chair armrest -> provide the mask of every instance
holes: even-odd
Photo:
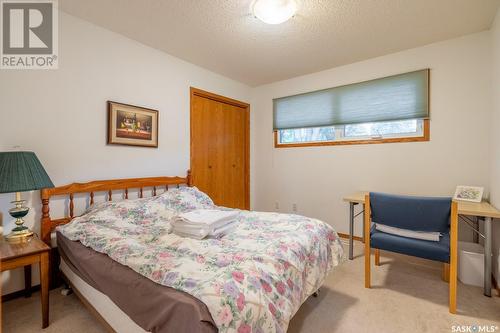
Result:
[[[370,197],[369,193],[365,196],[364,219],[364,231],[365,238],[364,236],[365,248],[365,288],[370,288],[371,283],[370,262],[370,258],[371,248],[370,243],[371,235],[370,231],[371,221],[371,214]]]
[[[449,298],[449,313],[456,313],[456,306],[457,300],[456,296],[457,282],[457,271],[458,239],[458,206],[456,202],[452,201],[451,209],[450,224],[450,282],[449,289],[450,287]]]

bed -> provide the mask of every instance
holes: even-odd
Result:
[[[171,233],[169,221],[178,213],[196,209],[229,209],[215,206],[208,196],[191,185],[189,171],[187,177],[160,177],[113,180],[78,183],[42,190],[42,239],[48,243],[55,232],[61,260],[60,269],[64,277],[82,300],[103,322],[111,332],[285,332],[292,317],[303,302],[321,286],[328,273],[344,259],[343,249],[336,233],[331,227],[321,221],[296,215],[247,211],[239,211],[237,228],[223,238],[211,238],[200,241],[181,237]],[[50,199],[57,196],[67,196],[68,217],[53,220],[50,215]],[[88,193],[88,206],[82,215],[75,216],[74,199]],[[105,191],[107,201],[95,203],[94,194]],[[137,189],[136,197],[129,197],[130,189]],[[113,197],[126,200],[112,201]],[[144,196],[147,190],[152,196]]]

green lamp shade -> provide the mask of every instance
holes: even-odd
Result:
[[[55,187],[34,152],[29,152],[17,151],[15,152],[0,152],[0,193],[6,193],[30,191],[45,188]]]

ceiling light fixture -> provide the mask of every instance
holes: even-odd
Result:
[[[262,21],[268,24],[280,24],[288,20],[294,16],[297,10],[297,5],[295,0],[256,0],[253,6],[253,12],[256,17]]]

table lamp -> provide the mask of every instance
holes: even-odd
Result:
[[[0,193],[16,193],[15,201],[10,202],[16,206],[9,210],[9,214],[15,219],[16,226],[9,235],[6,236],[6,239],[13,242],[26,240],[34,234],[24,223],[23,217],[27,215],[29,211],[28,207],[24,206],[26,200],[21,200],[21,192],[36,190],[44,188],[55,187],[37,157],[34,152],[16,151],[14,152],[0,152]]]

